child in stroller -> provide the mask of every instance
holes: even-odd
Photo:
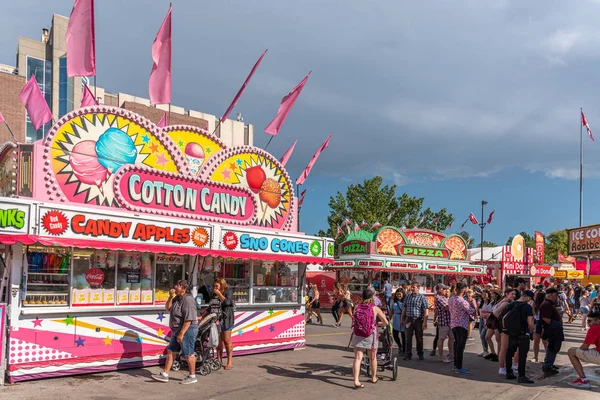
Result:
[[[215,350],[212,341],[216,339],[211,337],[211,330],[214,332],[213,324],[217,322],[217,313],[210,313],[200,320],[198,324],[198,335],[195,343],[196,369],[201,376],[207,376],[211,371],[215,371],[221,368],[221,365],[215,357]],[[187,363],[178,354],[173,363],[172,370],[177,371],[183,367],[187,367]]]
[[[391,330],[391,325],[386,325],[388,326],[381,327],[379,333],[379,340],[380,346],[377,350],[377,365],[381,371],[388,369],[392,371],[392,380],[396,381],[397,377],[398,361],[396,356],[393,351],[393,340]],[[363,357],[363,365],[365,369],[367,377],[370,377],[370,366],[369,357]]]

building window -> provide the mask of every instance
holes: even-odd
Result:
[[[69,78],[67,72],[67,61],[66,57],[62,57],[64,58],[60,58],[59,81],[59,118],[60,118],[74,109],[73,92],[74,94],[74,78]]]
[[[52,62],[27,56],[27,79],[34,75],[42,93],[50,109],[52,109]],[[29,118],[28,115],[26,119],[27,125],[27,142],[34,142],[40,139],[50,130],[52,123],[50,122],[46,124],[36,131],[33,127]]]
[[[248,145],[250,144],[249,131],[249,126],[244,126],[244,145]]]

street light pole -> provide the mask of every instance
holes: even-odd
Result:
[[[487,203],[487,201],[483,200],[482,199],[481,206],[481,220],[479,225],[481,230],[481,240],[480,244],[481,250],[481,262],[483,265],[484,260],[483,253],[484,229],[486,225],[484,221],[484,207]]]

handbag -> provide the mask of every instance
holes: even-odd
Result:
[[[208,342],[208,346],[211,347],[217,347],[219,342],[219,331],[215,322],[212,322],[210,328],[210,333]]]

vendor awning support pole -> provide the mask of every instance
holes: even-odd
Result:
[[[481,230],[481,240],[480,244],[481,250],[481,263],[485,262],[484,261],[483,248],[484,248],[483,244],[484,238],[484,229],[486,225],[484,218],[484,207],[487,203],[487,201],[483,200],[482,199],[481,206],[481,220],[479,225]]]
[[[583,144],[582,135],[583,119],[583,115],[582,108],[580,108],[580,119],[579,123],[580,131],[580,190],[579,213],[579,226],[582,227],[582,217],[583,211],[582,207],[583,201]]]

